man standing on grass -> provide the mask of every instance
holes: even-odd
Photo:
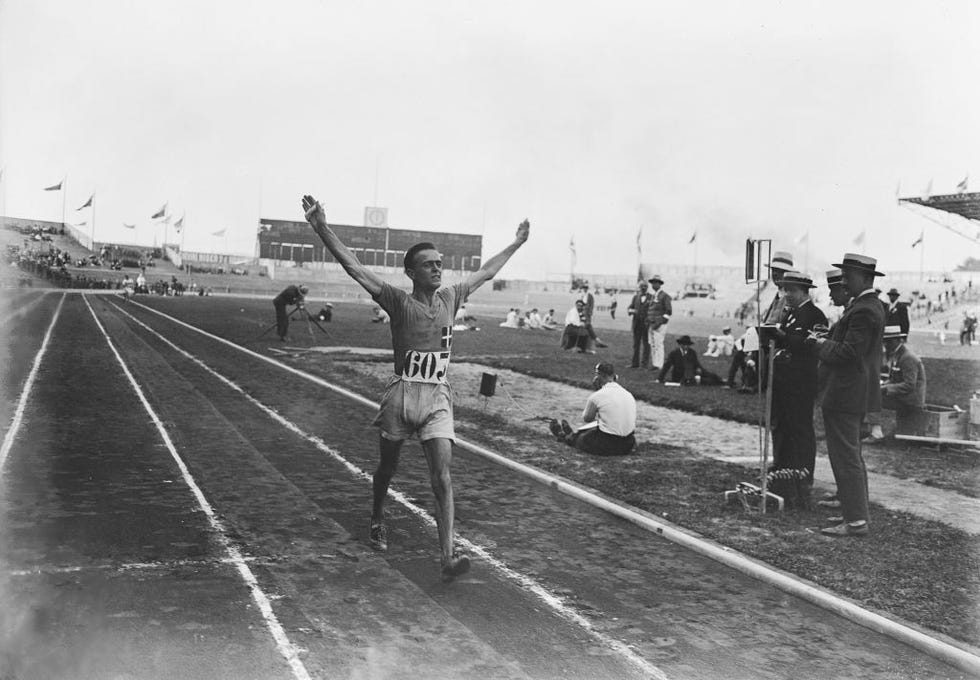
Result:
[[[872,408],[880,408],[880,390],[878,380],[881,363],[884,310],[874,291],[874,277],[884,275],[876,271],[877,259],[863,255],[848,253],[836,267],[841,269],[845,286],[852,297],[852,301],[828,337],[821,333],[811,333],[811,341],[815,343],[821,364],[826,370],[826,386],[822,403],[828,455],[836,482],[843,519],[839,524],[823,529],[822,533],[833,536],[862,536],[868,534],[868,501],[867,474],[861,451],[861,418]],[[875,383],[872,389],[870,379]]]
[[[657,274],[648,280],[650,285],[654,289],[649,302],[647,317],[649,337],[649,343],[651,347],[651,370],[660,370],[665,360],[664,342],[666,335],[666,325],[670,320],[672,313],[671,297],[662,288],[664,282],[661,275]]]
[[[287,306],[294,305],[302,309],[305,303],[305,297],[308,291],[307,286],[303,285],[298,286],[294,285],[290,285],[285,288],[275,297],[273,301],[276,317],[276,323],[277,335],[281,341],[285,341],[287,335],[289,323],[289,316],[286,310]]]
[[[452,395],[447,380],[450,359],[453,321],[456,312],[472,292],[494,276],[529,237],[529,224],[526,219],[518,228],[514,241],[464,281],[442,289],[442,257],[431,242],[413,245],[404,255],[404,272],[414,284],[411,295],[391,286],[361,264],[327,224],[322,206],[311,196],[305,195],[302,202],[306,218],[327,248],[350,276],[389,314],[394,354],[394,375],[389,379],[374,423],[380,428],[380,461],[373,480],[373,505],[370,533],[371,544],[378,550],[387,550],[387,534],[383,506],[391,480],[396,470],[403,441],[415,435],[420,439],[428,467],[435,500],[435,514],[440,542],[442,579],[447,582],[468,571],[470,565],[468,556],[457,554],[454,549],[454,502],[450,468],[454,438]]]

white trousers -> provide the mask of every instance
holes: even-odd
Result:
[[[651,325],[648,333],[651,350],[651,367],[662,367],[665,361],[664,342],[666,334],[665,325],[655,330]]]

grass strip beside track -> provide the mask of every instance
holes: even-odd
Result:
[[[971,652],[945,641],[930,637],[923,632],[899,622],[890,621],[886,618],[838,598],[808,584],[795,581],[805,587],[794,593],[822,607],[828,607],[828,597],[844,604],[833,609],[862,625],[880,631],[974,673],[980,672],[980,659]],[[364,396],[319,377],[248,349],[229,340],[222,338],[155,309],[142,305],[138,305],[144,309],[184,327],[248,354],[253,357],[311,381],[317,384],[350,397],[364,404],[376,406],[376,403]],[[760,572],[752,574],[758,577],[762,572],[777,573],[769,567],[746,559],[740,569],[749,574],[748,568]],[[479,430],[483,432],[496,431],[506,436],[508,424],[500,419],[492,423],[485,423]],[[812,559],[813,543],[797,549],[797,556]],[[853,575],[856,571],[845,553],[842,557],[845,572]],[[460,445],[480,455],[484,455],[485,449],[460,441]],[[715,547],[719,552],[711,551],[703,553],[712,557],[724,554],[727,549]],[[733,476],[737,480],[745,478],[745,470],[737,466],[730,466],[739,470],[739,474]],[[550,483],[565,492],[578,485],[563,486],[556,485],[554,479]],[[678,528],[666,522],[661,522],[662,526],[678,532]],[[851,549],[860,549],[861,542],[850,542]],[[596,480],[591,478],[585,481],[589,487],[595,487]],[[364,389],[363,375],[355,383]],[[614,492],[605,491],[615,498],[623,498]],[[717,514],[717,501],[715,501],[712,513]],[[780,543],[777,536],[773,536],[775,546]],[[712,495],[720,494],[721,489],[711,491]],[[511,467],[524,467],[519,465],[511,461]],[[589,496],[589,490],[585,490],[585,497]],[[520,437],[526,438],[526,434],[521,432]],[[778,579],[772,583],[779,586]],[[681,530],[680,534],[689,535]],[[709,465],[718,465],[712,461]],[[865,585],[871,582],[865,579]],[[592,493],[593,498],[600,498]],[[878,512],[886,512],[878,508]],[[701,540],[695,537],[695,541]]]

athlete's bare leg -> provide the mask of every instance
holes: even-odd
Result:
[[[430,479],[435,498],[436,518],[441,550],[441,561],[444,566],[451,561],[453,555],[454,501],[450,467],[452,456],[452,449],[451,440],[444,438],[429,439],[422,443],[423,448],[430,473]]]
[[[373,477],[373,498],[372,523],[382,522],[384,517],[383,508],[389,486],[398,466],[402,444],[402,440],[394,441],[380,436],[380,460]]]

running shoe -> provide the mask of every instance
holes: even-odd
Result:
[[[455,578],[468,572],[470,568],[470,559],[467,555],[454,554],[450,562],[442,566],[441,572],[442,582],[447,583],[452,582]]]
[[[563,434],[566,436],[570,435],[574,433],[574,429],[570,425],[566,419],[562,419],[560,425]]]
[[[378,551],[385,552],[388,548],[388,527],[384,524],[380,522],[372,522],[370,529],[370,541],[373,548]]]
[[[556,419],[551,419],[549,423],[549,429],[553,435],[557,438],[563,438],[563,432],[561,427]]]

